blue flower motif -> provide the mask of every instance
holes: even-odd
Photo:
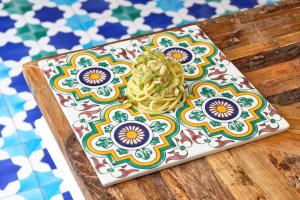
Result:
[[[216,8],[212,7],[207,4],[194,4],[192,7],[188,8],[188,14],[189,14],[197,18],[209,18],[214,15],[216,14]]]
[[[109,3],[105,2],[107,1],[101,0],[88,0],[84,2],[83,2],[81,7],[85,10],[90,13],[93,12],[97,13],[101,13],[106,10],[109,9]]]
[[[168,26],[172,24],[172,17],[165,15],[167,14],[161,13],[163,14],[157,14],[153,13],[149,15],[150,16],[145,17],[145,24],[149,25],[153,28],[167,28]]]
[[[58,19],[63,18],[63,11],[62,11],[55,7],[53,8],[47,7],[43,7],[43,8],[35,12],[35,18],[36,18],[43,22],[56,22]]]
[[[47,149],[43,149],[44,155],[42,159],[40,160],[43,162],[47,164],[48,164],[51,169],[56,169],[56,166],[49,153]]]
[[[5,17],[0,17],[0,24],[1,24],[0,28],[0,32],[5,32],[10,29],[15,27],[14,26],[15,21],[13,20],[8,16],[3,16]]]
[[[19,165],[15,165],[11,160],[12,159],[6,159],[4,160],[0,160],[0,165],[1,167],[0,172],[1,176],[0,183],[0,189],[3,190],[4,190],[9,183],[19,179],[18,178],[17,173],[21,167]]]
[[[24,57],[28,56],[29,52],[30,49],[27,47],[22,43],[13,43],[9,42],[5,45],[1,47],[0,48],[0,57],[4,60],[13,60],[18,61]]]
[[[231,0],[231,4],[237,6],[237,7],[242,9],[243,8],[251,8],[257,5],[258,5],[257,0],[241,0],[243,1],[239,0]]]
[[[114,23],[106,22],[104,25],[100,26],[97,33],[102,35],[106,38],[121,38],[122,36],[127,34],[127,27],[126,27],[119,23]]]
[[[35,125],[34,122],[38,119],[40,119],[42,115],[38,107],[37,106],[33,109],[28,111],[26,111],[26,115],[27,115],[24,121],[31,124],[33,128],[34,127],[35,129]]]
[[[164,10],[165,11],[177,11],[183,7],[184,1],[182,0],[159,0],[155,1],[157,2],[157,7],[158,7]]]
[[[80,37],[76,36],[73,32],[69,33],[64,33],[60,32],[55,35],[51,37],[50,38],[50,42],[48,43],[54,46],[58,49],[60,48],[69,49],[69,51],[73,47],[79,44],[79,41]]]
[[[149,2],[151,0],[131,0],[131,3],[134,4],[145,4]]]
[[[9,85],[9,87],[11,87],[17,90],[17,92],[28,92],[26,91],[30,92],[29,88],[28,88],[27,84],[23,75],[23,73],[21,73],[17,76],[15,76],[11,78],[12,82]]]

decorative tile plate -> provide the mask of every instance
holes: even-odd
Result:
[[[197,26],[189,26],[176,31],[160,33],[110,45],[95,48],[39,61],[39,66],[42,70],[55,96],[74,131],[102,184],[106,186],[146,174],[252,141],[286,130],[289,125],[276,111],[273,107],[248,81]],[[157,48],[166,54],[170,59],[179,61],[183,64],[185,75],[185,88],[189,95],[184,105],[173,112],[159,115],[141,114],[134,110],[125,108],[122,104],[118,103],[118,95],[123,94],[131,74],[130,69],[134,57],[146,50],[156,50]]]

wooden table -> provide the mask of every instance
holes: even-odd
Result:
[[[197,23],[220,48],[271,103],[275,104],[278,110],[291,123],[291,128],[286,132],[242,146],[174,167],[149,175],[106,188],[102,187],[93,169],[81,148],[59,106],[47,85],[42,73],[36,66],[36,62],[29,63],[24,66],[24,73],[34,95],[57,140],[64,155],[69,164],[76,179],[87,199],[173,199],[265,199],[300,199],[300,0],[289,0],[273,5],[254,9],[228,16],[221,17]]]

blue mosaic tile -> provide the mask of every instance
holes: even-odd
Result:
[[[24,143],[24,147],[26,151],[26,154],[29,156],[34,152],[41,149],[42,145],[41,147],[41,139],[39,138],[37,139],[31,140],[27,142]]]
[[[5,78],[9,77],[9,69],[4,63],[0,62],[0,80],[1,80]]]
[[[72,200],[73,199],[70,193],[71,192],[65,192],[61,195],[63,195],[63,199],[66,200]]]
[[[31,140],[40,139],[40,137],[35,131],[35,129],[27,130],[18,130],[17,128],[17,131],[21,141],[22,142],[24,143],[29,141]]]
[[[2,137],[2,130],[3,130],[5,126],[0,124],[0,137]]]
[[[209,6],[211,5],[205,4],[194,4],[192,7],[188,8],[188,14],[189,14],[197,18],[209,18],[216,14],[216,8]]]
[[[54,182],[48,185],[45,185],[41,187],[41,189],[45,198],[45,199],[49,199],[54,196],[60,194],[60,190],[59,185],[61,183],[61,179],[60,181]]]
[[[67,33],[60,32],[55,35],[51,37],[50,36],[50,40],[49,44],[53,45],[55,48],[60,49],[71,49],[75,46],[81,43],[79,41],[80,38],[72,32],[68,33]]]
[[[18,193],[27,192],[25,191],[31,190],[37,187],[38,187],[37,178],[36,180],[36,175],[33,173],[32,173],[25,179],[23,179],[19,180],[20,184],[20,190],[19,188]]]
[[[164,10],[165,11],[177,11],[183,7],[184,3],[184,1],[182,0],[171,0],[173,1],[167,0],[158,0],[156,1],[157,7],[158,7]]]
[[[46,172],[34,172],[37,178],[37,179],[42,186],[51,184],[56,183],[61,183],[62,181],[61,179],[56,177],[53,173],[52,171],[48,171]],[[59,188],[59,185],[58,186]]]
[[[91,12],[97,13],[101,13],[106,10],[109,9],[109,3],[105,2],[107,1],[101,0],[88,0],[82,3],[82,7],[81,8],[85,10],[89,13],[93,13]]]
[[[45,200],[43,195],[40,189],[38,188],[34,188],[36,189],[28,190],[26,192],[18,193],[18,195],[16,196],[20,196],[25,198],[26,199],[30,200],[30,199],[34,198],[34,200]]]
[[[42,162],[46,163],[52,168],[50,169],[55,169],[57,168],[49,153],[47,149],[43,149],[44,155],[41,161]]]
[[[231,0],[231,4],[236,6],[241,9],[246,8],[253,7],[257,5],[258,4],[257,0],[241,0],[243,1],[239,0]]]
[[[35,18],[39,19],[42,22],[55,22],[59,19],[63,18],[63,11],[55,7],[53,8],[47,7],[43,7],[43,8],[35,12]]]
[[[26,111],[26,115],[27,115],[24,121],[25,122],[26,122],[32,125],[32,127],[36,128],[35,127],[35,126],[34,122],[38,119],[40,119],[42,115],[40,110],[37,105],[36,107],[30,110],[28,110]]]
[[[0,53],[1,51],[0,57],[4,60],[12,60],[19,61],[20,59],[29,55],[29,48],[22,43],[13,43],[9,42],[2,46],[0,48]]]
[[[172,25],[172,17],[165,15],[167,14],[161,13],[162,14],[151,13],[149,16],[145,17],[145,21],[144,23],[151,26],[153,28],[166,28],[170,25]]]
[[[71,5],[76,2],[78,1],[76,0],[50,0],[53,2],[57,5]]]
[[[133,4],[145,4],[151,1],[152,0],[131,0],[130,2]]]
[[[106,22],[104,25],[100,26],[97,33],[102,35],[106,38],[117,38],[117,39],[122,37],[122,36],[127,34],[127,27],[124,26],[119,23],[114,23]],[[110,31],[113,30],[115,31]]]
[[[6,159],[4,160],[0,160],[0,167],[1,165],[0,172],[1,176],[0,181],[0,189],[3,190],[4,190],[9,183],[14,181],[17,180],[18,180],[18,178],[17,174],[21,167],[22,166],[16,165],[14,164],[11,159]]]
[[[0,15],[0,24],[1,24],[0,28],[0,32],[5,32],[10,29],[13,28],[14,28],[15,21],[13,20],[8,16],[1,17]]]
[[[91,47],[103,44],[107,43],[106,42],[105,40],[96,41],[92,40],[92,41],[87,42],[89,43],[83,44],[83,48],[91,48]]]
[[[20,73],[19,75],[11,77],[12,82],[9,85],[9,87],[11,87],[17,90],[17,92],[28,92],[30,91],[26,83],[26,81],[23,74],[24,73]]]

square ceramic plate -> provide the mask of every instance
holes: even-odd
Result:
[[[102,184],[107,186],[169,167],[252,141],[286,130],[289,125],[249,82],[201,30],[198,26],[189,26],[176,31],[165,32],[91,49],[39,61],[39,66],[43,71],[50,87],[83,148]],[[190,96],[183,106],[170,113],[158,115],[141,114],[134,110],[125,108],[118,100],[119,95],[123,94],[131,75],[130,70],[133,58],[146,50],[155,50],[158,49],[164,53],[171,59],[179,61],[183,64],[185,75],[185,87]]]

